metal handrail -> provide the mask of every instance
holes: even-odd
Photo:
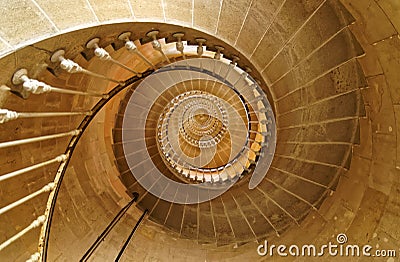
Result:
[[[146,209],[141,216],[137,222],[134,227],[124,244],[116,258],[115,261],[116,262],[120,261],[121,258],[129,243],[134,234],[143,221],[143,220],[148,212],[148,209]]]
[[[5,147],[12,146],[19,143],[21,144],[45,140],[61,136],[71,135],[72,137],[63,156],[63,160],[59,165],[51,192],[47,201],[46,208],[42,221],[42,225],[39,241],[39,252],[35,253],[33,257],[37,257],[45,261],[47,260],[47,252],[52,220],[59,191],[70,160],[77,145],[85,130],[100,110],[116,95],[126,88],[145,78],[151,74],[157,69],[153,66],[147,71],[130,78],[124,82],[118,81],[84,69],[74,62],[63,57],[64,51],[59,49],[52,57],[53,62],[61,62],[61,67],[71,73],[76,73],[78,72],[88,74],[95,77],[99,77],[119,84],[109,92],[105,94],[88,93],[77,91],[67,90],[51,87],[43,83],[36,80],[29,79],[24,73],[21,77],[21,82],[31,82],[34,87],[47,87],[46,91],[53,90],[62,93],[101,96],[100,101],[89,112],[66,113],[62,112],[57,115],[82,114],[88,114],[82,121],[76,130],[66,133],[35,138],[23,139],[19,141],[13,141],[0,143],[0,147]],[[156,38],[156,30],[151,35],[153,48],[161,53],[167,62],[171,62],[168,57],[159,46],[160,44]],[[39,167],[45,164],[47,165],[50,161],[10,173],[14,176],[18,175]],[[42,113],[42,116],[37,113],[20,113],[20,117],[48,116],[52,116],[56,113]],[[135,227],[117,258],[116,261],[119,259],[136,229],[136,225]],[[222,49],[217,49],[217,55],[216,59],[220,59]],[[182,48],[180,51],[177,44],[177,48],[181,53],[184,59],[186,58]],[[141,221],[147,212],[147,209],[143,214],[138,223]],[[130,39],[126,37],[123,40],[128,44]],[[198,44],[202,47],[203,40]],[[161,72],[166,68],[158,70]],[[5,180],[9,176],[4,176]],[[226,80],[222,77],[221,81]],[[228,76],[231,69],[227,73]],[[10,88],[6,89],[12,91]],[[53,159],[51,163],[55,162]]]
[[[53,215],[57,198],[61,185],[63,179],[68,165],[75,148],[82,135],[90,123],[101,109],[106,105],[109,100],[110,100],[120,92],[126,88],[132,85],[138,81],[145,78],[155,71],[151,69],[143,73],[141,77],[135,76],[125,81],[123,85],[118,85],[111,90],[108,94],[108,98],[103,98],[91,109],[92,115],[86,116],[80,124],[78,128],[81,132],[76,136],[72,138],[67,148],[65,154],[69,158],[59,166],[55,180],[56,184],[56,188],[52,191],[47,203],[46,208],[46,222],[43,224],[39,240],[39,252],[42,257],[42,261],[47,261],[47,255],[48,243]]]
[[[133,203],[137,201],[139,194],[135,192],[134,195],[133,199],[126,205],[122,208],[114,218],[108,225],[95,241],[89,248],[85,254],[84,254],[80,260],[80,262],[87,261],[95,251],[105,238],[111,231],[114,227],[133,204]]]

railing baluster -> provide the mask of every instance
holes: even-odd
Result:
[[[220,60],[221,58],[221,53],[224,49],[224,47],[220,46],[215,46],[216,51],[214,55],[214,59],[213,74],[217,74],[216,70],[216,66],[217,64],[216,60]]]
[[[14,90],[20,93],[22,97],[27,98],[31,94],[39,94],[51,92],[68,94],[91,96],[107,98],[107,95],[105,94],[93,92],[87,92],[71,90],[60,88],[54,87],[42,82],[35,79],[32,79],[27,76],[28,72],[27,70],[23,68],[16,71],[12,78],[12,82],[14,85],[18,85],[22,84],[22,90]],[[9,91],[13,91],[13,89],[6,86],[2,86],[1,89]]]
[[[0,107],[0,124],[13,120],[20,118],[27,118],[48,117],[55,117],[83,115],[91,115],[92,111],[80,112],[18,112],[6,109],[1,109]]]
[[[40,253],[38,252],[37,252],[32,255],[31,256],[26,262],[35,262],[39,261],[40,257]]]
[[[13,74],[12,81],[13,84],[16,85],[22,84],[24,91],[34,94],[40,94],[47,93],[51,91],[51,86],[37,80],[29,78],[27,75],[28,73],[27,69],[23,68],[18,70]]]
[[[60,62],[60,67],[65,70],[69,73],[73,74],[76,73],[83,73],[91,76],[96,77],[116,83],[123,86],[123,82],[118,80],[112,79],[103,75],[96,73],[93,72],[83,68],[77,63],[71,60],[64,57],[65,51],[63,50],[57,50],[51,57],[51,62],[56,63],[56,62]]]
[[[155,50],[161,53],[166,61],[169,63],[171,63],[171,62],[164,52],[163,52],[161,44],[157,39],[157,36],[159,32],[160,31],[154,30],[147,33],[147,37],[149,37],[153,39],[152,42],[151,42],[154,49]]]
[[[27,233],[31,230],[38,227],[44,223],[46,219],[44,215],[40,216],[35,220],[27,227],[22,230],[1,244],[0,245],[0,251],[2,250],[21,237]]]
[[[266,132],[262,132],[254,130],[249,130],[249,133],[259,134],[263,136],[271,136],[272,135],[270,131]]]
[[[147,64],[153,69],[156,70],[156,69],[155,65],[142,54],[138,49],[134,42],[130,40],[131,32],[125,32],[118,36],[119,41],[120,40],[125,41],[125,46],[129,52],[131,52],[137,55]]]
[[[197,53],[200,58],[203,55],[204,51],[204,47],[203,47],[206,41],[206,39],[202,38],[196,38],[195,40],[198,44]]]
[[[43,141],[51,139],[59,138],[69,136],[74,136],[78,135],[81,131],[82,130],[73,130],[73,131],[62,133],[37,137],[30,138],[17,140],[5,142],[0,143],[0,149],[8,147],[21,145],[30,143]]]
[[[214,57],[214,59],[219,60],[221,59],[221,52],[224,51],[225,48],[221,46],[215,46],[216,51]]]
[[[234,55],[232,55],[231,64],[235,66],[235,68],[240,60],[240,58],[238,56]]]
[[[134,195],[131,201],[121,209],[96,240],[90,247],[82,257],[79,262],[84,262],[88,260],[99,246],[104,240],[105,238],[111,231],[128,210],[132,204],[138,200],[139,194],[135,192],[132,194]]]
[[[1,85],[0,87],[0,91],[11,91],[11,88],[5,85]]]
[[[129,243],[134,234],[142,222],[148,212],[148,209],[146,209],[141,216],[137,222],[134,227],[124,244],[117,256],[115,260],[115,262],[121,261],[120,260]]]
[[[17,119],[19,116],[17,112],[8,110],[6,109],[0,109],[0,124],[2,124],[10,121],[13,120]]]
[[[107,99],[108,98],[108,94],[99,93],[95,92],[89,92],[91,91],[86,92],[82,91],[78,91],[66,89],[54,87],[51,87],[51,91],[53,91],[56,93],[68,94],[79,95],[87,96],[102,97],[103,99]]]
[[[63,154],[59,156],[57,156],[57,157],[47,161],[39,163],[35,165],[30,166],[19,170],[0,176],[0,182],[10,178],[15,177],[22,174],[32,171],[45,166],[49,165],[53,163],[62,162],[66,160],[67,159],[67,155]]]
[[[231,72],[237,65],[237,64],[240,59],[238,56],[233,55],[232,58],[231,62],[229,66],[229,68],[226,73],[224,77],[224,80],[226,80]]]
[[[82,112],[18,112],[19,118],[28,118],[43,117],[47,117],[66,116],[87,115],[91,115],[93,113],[90,111],[84,111]]]
[[[184,45],[182,41],[182,37],[184,37],[184,33],[174,33],[172,36],[175,38],[177,38],[176,47],[177,51],[179,51],[182,55],[183,59],[186,59],[186,57],[184,53]]]
[[[117,60],[113,59],[109,53],[104,49],[99,47],[98,42],[99,44],[100,39],[99,38],[95,38],[91,40],[86,44],[86,46],[87,48],[94,49],[94,53],[96,57],[97,57],[101,60],[110,61],[125,69],[131,72],[139,77],[141,77],[141,74],[127,66]]]
[[[0,209],[0,215],[1,215],[10,210],[32,199],[43,193],[48,192],[49,192],[55,188],[55,184],[53,183],[49,183],[41,189],[33,193],[14,202]]]

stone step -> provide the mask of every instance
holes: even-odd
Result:
[[[182,224],[183,218],[185,214],[186,208],[190,208],[185,205],[177,204],[175,203],[171,205],[168,215],[166,218],[165,222],[165,226],[171,230],[172,230],[180,234],[182,230]]]
[[[280,122],[284,128],[285,121],[293,126],[293,119],[303,119],[289,111],[303,106],[301,99],[305,92],[315,92],[314,101],[309,101],[307,105],[309,109],[324,115],[307,115],[309,121],[316,121],[319,125],[282,129],[280,138],[283,144],[290,138],[296,137],[292,144],[285,144],[285,148],[278,147],[277,151],[281,156],[277,156],[272,168],[269,172],[270,176],[262,182],[257,190],[237,192],[233,195],[229,193],[211,201],[194,206],[171,204],[162,200],[153,200],[151,194],[144,194],[139,204],[141,208],[147,207],[152,208],[151,218],[158,223],[163,224],[172,231],[180,232],[181,237],[196,239],[201,244],[215,244],[219,246],[235,243],[239,245],[249,241],[260,240],[271,234],[283,232],[289,225],[301,222],[312,206],[319,207],[321,202],[317,196],[335,187],[338,178],[337,174],[339,169],[349,167],[351,157],[344,160],[319,154],[322,148],[332,147],[331,143],[324,145],[323,143],[329,136],[330,142],[338,142],[333,146],[341,152],[351,149],[352,144],[359,143],[359,129],[357,117],[362,116],[365,112],[359,90],[364,85],[361,76],[355,82],[349,83],[335,82],[332,78],[332,74],[336,74],[336,79],[341,79],[341,74],[352,72],[359,76],[359,65],[350,61],[340,66],[340,72],[335,72],[322,78],[318,85],[313,84],[284,97],[278,104],[280,111],[290,116]],[[249,158],[254,161],[257,157],[256,153],[259,148],[255,148],[254,155],[248,155],[233,168],[234,176],[242,172],[251,165]],[[342,111],[346,114],[332,110],[323,111],[327,104],[334,106],[338,103],[352,105],[354,110],[348,116],[348,109]],[[204,63],[204,68],[217,72],[229,78],[229,67],[214,68],[214,61],[210,59],[209,63]],[[200,84],[195,81],[191,81],[180,86],[188,92]],[[117,156],[122,154],[121,148],[123,144],[117,138],[114,144]],[[173,88],[170,93],[166,93],[166,100],[174,98],[174,93],[183,92],[177,88]],[[123,112],[117,115],[116,122],[122,126]],[[330,87],[324,92],[317,92],[323,83]],[[347,25],[351,19],[344,14],[344,23],[339,26]],[[152,125],[156,126],[157,116],[150,116]],[[325,123],[321,121],[336,118],[341,120]],[[329,8],[324,7],[319,15],[326,13]],[[210,88],[218,94],[217,84]],[[158,169],[167,171],[164,165],[159,164]],[[157,110],[163,110],[162,104],[156,104]],[[152,147],[151,151],[154,156],[157,152],[156,147]],[[278,54],[272,64],[277,63],[280,59]],[[354,115],[355,119],[339,119]],[[259,125],[252,125],[255,131],[259,129]],[[114,132],[122,132],[117,127]],[[227,94],[220,94],[229,99]],[[188,171],[187,176],[193,175]],[[310,189],[305,193],[304,188]],[[276,85],[281,85],[279,80]]]
[[[267,235],[274,234],[274,230],[265,217],[253,204],[249,199],[245,192],[240,192],[239,190],[232,196],[238,208],[240,208],[241,212],[245,217],[247,222],[251,228],[252,231],[255,235],[257,240],[261,240],[267,236]]]
[[[222,246],[230,244],[235,243],[235,236],[233,232],[225,211],[223,203],[220,197],[218,197],[209,202],[211,203],[211,207],[215,228],[216,236],[216,240],[217,246]]]
[[[234,234],[236,243],[244,243],[255,239],[256,237],[253,232],[247,221],[240,208],[237,204],[230,192],[226,192],[221,196],[221,200],[223,204],[224,209],[230,225]]]
[[[171,203],[161,199],[158,199],[154,206],[150,210],[149,216],[150,216],[158,223],[162,225],[164,225],[167,218],[172,204]],[[180,231],[180,225],[179,228],[178,228],[173,231]]]
[[[280,208],[266,196],[264,192],[260,189],[254,189],[256,190],[247,191],[245,195],[255,208],[257,210],[261,213],[273,230],[269,233],[275,233],[275,234],[283,232],[286,228],[296,223],[291,217],[290,217]]]
[[[264,179],[259,185],[258,187],[265,195],[272,202],[287,215],[295,221],[299,222],[310,209],[310,206],[295,196],[282,189],[277,185],[268,180]]]
[[[263,73],[265,76],[269,76],[269,80],[273,82],[278,78],[286,71],[293,67],[302,59],[312,52],[335,34],[353,22],[355,20],[348,11],[339,3],[332,1],[328,1],[323,3],[313,15],[305,18],[305,23],[302,28],[298,28],[294,33],[291,28],[286,29],[294,34],[288,39],[289,43],[283,43],[282,46],[273,46],[271,53],[275,50],[277,50],[275,54],[270,58],[269,56],[265,57],[266,61],[269,61]],[[335,18],[339,12],[341,16],[340,19]],[[292,59],[285,59],[288,55]],[[333,17],[330,19],[327,17]]]
[[[210,201],[206,201],[208,202],[200,203],[199,206],[199,210],[198,231],[198,239],[197,239],[199,244],[216,244],[216,235],[214,227],[213,214],[212,216]]]
[[[185,213],[183,219],[181,231],[181,237],[191,239],[197,239],[198,233],[198,210],[197,205],[192,205],[190,206],[186,205],[185,209]]]

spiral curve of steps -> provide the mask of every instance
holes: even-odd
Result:
[[[184,80],[181,75],[173,80],[180,83],[167,92],[152,90],[161,97],[150,111],[140,110],[140,117],[129,115],[130,99],[137,94],[143,101],[135,100],[135,106],[149,98],[136,92],[140,84],[129,87],[105,113],[107,119],[113,119],[112,153],[106,153],[118,169],[118,176],[128,195],[139,191],[138,209],[150,211],[149,219],[167,230],[172,236],[192,240],[198,243],[220,246],[235,245],[264,240],[268,236],[281,235],[300,225],[308,215],[324,218],[319,212],[319,208],[327,197],[332,195],[342,176],[350,169],[354,149],[360,145],[360,123],[366,117],[362,91],[368,84],[358,60],[365,53],[349,28],[355,20],[338,1],[312,1],[315,5],[308,5],[301,18],[292,22],[296,24],[295,30],[279,37],[274,27],[265,34],[270,44],[260,40],[260,48],[252,55],[218,38],[197,30],[168,24],[156,25],[160,33],[158,40],[165,56],[160,53],[146,34],[155,28],[155,23],[132,23],[139,27],[136,33],[131,24],[99,26],[100,44],[116,60],[142,73],[153,68],[125,49],[123,41],[117,37],[126,30],[132,31],[131,38],[142,53],[156,68],[155,74],[168,74],[176,64],[184,72],[186,67],[203,68],[195,63],[198,59],[198,38],[207,38],[202,59],[207,60],[211,76],[223,77],[218,80],[193,81],[192,76]],[[231,146],[231,136],[224,133],[226,128],[222,106],[208,105],[216,97],[227,101],[231,95],[222,80],[229,75],[229,69],[238,70],[238,76],[246,72],[251,84],[257,84],[271,102],[271,110],[260,113],[274,112],[276,123],[271,117],[260,118],[255,106],[249,107],[238,115],[247,122],[246,128],[249,136],[243,156],[230,165],[225,165],[231,158],[221,154],[203,169],[185,166],[178,157],[171,156],[158,132],[163,133],[161,110],[175,101],[191,106],[190,97],[201,100],[199,115],[190,118],[192,122],[183,123],[181,128],[212,122],[217,126],[212,140],[206,140],[226,150]],[[207,183],[217,186],[226,182],[237,182],[224,194],[214,199],[196,204],[172,203],[147,192],[135,177],[135,173],[129,163],[128,154],[136,152],[136,147],[150,153],[140,160],[151,159],[161,174],[177,182],[192,185]],[[91,231],[90,221],[76,196],[90,195],[89,199],[97,198],[92,191],[85,192],[88,182],[100,187],[106,184],[102,179],[98,185],[96,179],[88,178],[90,165],[79,166],[79,157],[83,158],[90,142],[87,138],[76,150],[67,174],[84,174],[75,180],[71,178],[66,181],[71,186],[60,191],[61,203],[72,201],[81,210],[66,216],[59,210],[56,218],[67,225],[82,220],[86,230]],[[33,60],[27,64],[29,75],[52,84],[77,90],[104,91],[114,86],[87,76],[68,75],[49,59],[51,53],[65,47],[54,44],[50,51],[41,51],[47,64],[38,66]],[[122,81],[131,77],[132,73],[104,64],[85,44],[95,36],[84,31],[67,45],[66,57],[78,62],[85,67]],[[30,109],[52,110],[63,101],[62,110],[83,109],[96,103],[90,98],[61,98],[51,93],[42,97],[32,96],[26,102],[13,97],[5,105],[14,109]],[[178,128],[173,130],[181,133],[184,152],[195,157],[198,153],[196,135],[199,130],[182,131]],[[134,119],[144,133],[129,140],[135,150],[125,152],[124,129],[128,118]],[[4,129],[16,130],[14,136],[7,136],[4,140],[22,138],[26,135],[41,134],[40,128],[35,131],[25,128],[33,122],[24,121],[24,131],[18,131],[19,125],[10,122],[4,125]],[[265,126],[272,130],[276,126],[276,147],[273,159],[263,162],[264,151],[268,148],[265,138],[271,136]],[[265,171],[265,178],[253,189],[249,189],[255,168]],[[43,145],[47,153],[64,150],[69,141],[60,140],[55,144]],[[4,203],[12,202],[13,186],[3,191]],[[61,130],[80,122],[79,118],[71,118],[56,129]],[[179,51],[180,45],[173,36],[177,32],[184,32],[183,42],[184,52]],[[5,155],[18,156],[20,149],[4,151]],[[331,23],[324,23],[324,16],[335,17]],[[24,164],[38,162],[21,156]],[[110,219],[109,210],[104,207],[104,219]],[[54,225],[54,232],[62,233],[61,225]],[[225,66],[216,71],[214,66],[219,63]],[[4,171],[14,170],[10,163]],[[11,236],[14,232],[13,228],[4,235]],[[50,177],[50,171],[46,171],[45,180]],[[232,103],[241,104],[239,97]],[[225,173],[217,168],[224,165]],[[141,165],[145,172],[149,166]],[[165,115],[174,113],[166,110]],[[220,45],[226,49],[220,52]],[[247,46],[239,41],[239,46]],[[184,93],[188,98],[180,97]],[[39,123],[45,123],[44,117]]]

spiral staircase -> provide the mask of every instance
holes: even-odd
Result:
[[[28,43],[23,37],[35,38],[22,30],[12,51],[4,53],[0,61],[2,68],[0,97],[1,163],[0,255],[1,261],[72,261],[79,260],[96,238],[123,206],[134,199],[135,203],[92,255],[93,262],[113,259],[142,213],[146,218],[123,255],[126,261],[188,261],[257,260],[256,246],[266,239],[286,243],[324,243],[340,232],[346,232],[351,239],[363,243],[379,243],[388,248],[399,247],[400,236],[396,224],[399,206],[395,109],[397,89],[392,86],[397,79],[394,70],[400,54],[396,19],[376,30],[365,17],[381,21],[391,20],[390,4],[372,1],[367,8],[362,1],[222,1],[218,3],[195,0],[188,8],[186,1],[165,1],[143,4],[130,2],[126,10],[118,3],[109,10],[98,2],[75,12],[95,13],[96,26],[86,24],[79,30],[72,30],[68,16],[50,12],[58,5],[31,1],[43,16],[33,25],[45,31],[44,21],[49,21],[49,35]],[[188,201],[188,197],[172,190],[172,182],[160,188],[159,180],[165,180],[192,186],[207,185],[210,196],[214,194],[212,188],[229,184],[226,192],[198,201]],[[15,15],[29,5],[11,1],[4,9]],[[118,13],[132,15],[134,21],[107,21]],[[7,46],[6,38],[0,35],[1,45]],[[396,50],[391,60],[390,49]],[[109,19],[101,20],[106,13]]]

